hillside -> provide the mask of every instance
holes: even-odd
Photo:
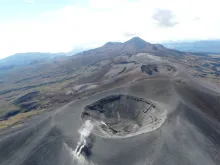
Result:
[[[57,56],[51,60],[46,60],[52,57],[48,56],[46,59],[39,62],[33,62],[25,65],[26,60],[21,67],[10,68],[0,73],[0,84],[1,88],[0,95],[0,104],[1,108],[0,113],[1,119],[3,120],[22,112],[29,112],[43,110],[52,110],[65,104],[73,100],[81,98],[89,95],[93,95],[98,87],[100,91],[107,89],[112,88],[116,85],[121,85],[134,80],[142,75],[140,71],[145,72],[149,75],[156,75],[164,72],[160,69],[172,70],[172,66],[167,65],[153,66],[146,66],[140,64],[146,64],[150,62],[159,61],[179,63],[186,66],[193,71],[196,70],[196,76],[205,78],[208,77],[214,80],[219,74],[218,65],[213,66],[212,57],[208,63],[204,58],[167,48],[159,44],[152,44],[143,40],[139,37],[135,37],[123,43],[117,42],[109,42],[100,47],[79,53],[73,56]],[[167,75],[171,75],[174,73],[167,73]],[[138,70],[138,74],[133,74]],[[24,57],[20,56],[22,60],[27,54]],[[15,57],[11,57],[8,59],[12,59]],[[215,60],[219,58],[213,58]]]

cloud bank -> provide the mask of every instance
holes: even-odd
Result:
[[[31,17],[15,19],[10,19],[6,21],[0,21],[0,41],[1,51],[0,58],[19,52],[66,52],[70,51],[75,47],[94,47],[99,46],[108,41],[124,41],[133,36],[137,35],[149,42],[160,42],[170,40],[211,39],[220,38],[219,28],[220,29],[220,15],[218,7],[219,2],[216,0],[206,0],[202,1],[196,0],[193,1],[189,0],[180,1],[172,0],[122,0],[88,0],[88,2],[82,5],[70,4],[59,9],[39,13]],[[37,5],[38,1],[31,5]]]

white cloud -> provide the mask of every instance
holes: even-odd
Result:
[[[158,9],[154,14],[152,18],[157,22],[158,26],[163,27],[172,27],[176,25],[177,24],[179,23],[174,20],[175,18],[174,13],[173,15],[172,11],[165,9]]]
[[[174,0],[138,0],[134,1],[122,0],[89,0],[88,4],[84,7],[80,6],[67,6],[58,10],[41,13],[36,17],[29,20],[22,20],[3,22],[0,23],[0,37],[1,53],[0,58],[18,52],[38,51],[47,52],[59,52],[70,51],[75,46],[83,45],[82,46],[100,45],[108,41],[123,41],[136,34],[150,42],[158,42],[166,40],[200,39],[213,38],[220,38],[220,33],[218,32],[220,28],[220,13],[218,9],[218,0],[206,0],[202,1],[198,0],[191,1],[191,0],[178,1]],[[157,22],[153,18],[154,13],[159,10],[164,10],[171,11],[175,19],[176,25],[171,27],[159,27]]]

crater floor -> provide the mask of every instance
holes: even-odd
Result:
[[[156,129],[161,126],[164,121],[166,117],[166,111],[162,109],[159,105],[149,100],[127,95],[110,95],[95,102],[85,107],[83,112],[81,116],[83,120],[90,120],[94,123],[95,127],[93,131],[96,135],[103,137],[110,137],[115,138],[124,137],[128,137],[151,131]]]

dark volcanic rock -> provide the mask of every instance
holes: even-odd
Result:
[[[24,112],[27,112],[38,108],[39,106],[39,104],[35,101],[30,102],[22,103],[20,106],[21,109],[24,109]]]
[[[40,101],[40,92],[36,91],[34,91],[20,97],[14,101],[14,104],[20,108],[18,113],[21,112],[26,112],[37,109],[40,105],[38,102]],[[15,115],[11,115],[9,116],[13,116]]]
[[[141,71],[148,74],[149,75],[153,75],[153,73],[158,72],[158,70],[157,65],[153,64],[148,64],[150,65],[142,65],[141,67]]]
[[[176,72],[177,71],[175,67],[167,64],[168,65],[164,65],[164,66],[167,70],[168,71]]]
[[[173,74],[178,70],[175,67],[169,64],[150,64],[146,65],[142,65],[140,69],[141,69],[142,72],[147,74],[150,75],[155,75],[159,74],[168,75]]]
[[[33,91],[35,92],[31,92],[25,95],[20,97],[13,102],[16,104],[20,104],[25,102],[30,101],[39,95],[39,92],[37,91]]]
[[[11,111],[7,113],[0,118],[0,122],[2,120],[6,120],[11,117],[16,115],[21,112],[19,111],[21,110],[13,110],[15,111]]]

